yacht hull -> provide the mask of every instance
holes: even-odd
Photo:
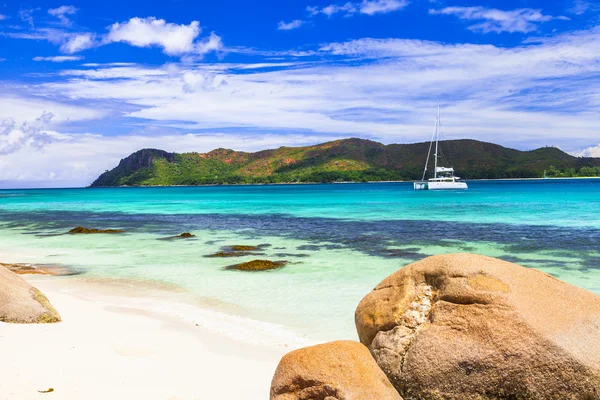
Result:
[[[417,190],[464,190],[468,189],[468,185],[464,182],[414,182],[414,189]]]

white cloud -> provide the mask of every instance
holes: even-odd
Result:
[[[85,57],[81,56],[55,56],[43,57],[39,56],[32,59],[35,61],[47,61],[59,63],[63,62],[74,61],[78,61],[83,59]]]
[[[0,21],[3,20],[7,19],[7,16],[2,14],[0,14]]]
[[[118,67],[127,66],[131,66],[135,65],[135,63],[127,62],[113,62],[109,63],[85,63],[80,66],[87,67],[113,67],[117,66]]]
[[[28,23],[32,28],[34,27],[34,23],[33,14],[34,12],[39,10],[39,8],[36,8],[32,9],[20,9],[18,13],[21,20]]]
[[[56,45],[60,45],[60,51],[64,53],[71,54],[97,46],[99,44],[96,40],[96,35],[93,33],[76,33],[66,32],[60,29],[46,28],[41,28],[26,32],[10,32],[5,35],[11,38],[33,40],[45,40]]]
[[[283,21],[280,21],[278,25],[278,30],[291,30],[296,29],[300,27],[304,24],[304,21],[300,20],[294,20],[288,23],[287,23]]]
[[[73,6],[60,6],[60,7],[47,10],[49,14],[58,18],[61,25],[66,26],[71,26],[72,23],[66,15],[74,15],[78,9]]]
[[[600,29],[555,37],[536,44],[529,43],[511,49],[475,44],[452,45],[418,40],[366,39],[322,46],[320,54],[353,59],[375,59],[369,63],[330,64],[306,62],[292,69],[258,70],[243,74],[232,72],[244,66],[213,64],[182,67],[177,71],[137,66],[64,71],[65,81],[41,85],[43,91],[81,100],[121,102],[129,107],[124,115],[154,121],[146,123],[188,129],[236,127],[260,130],[285,130],[368,136],[379,140],[404,142],[424,139],[433,106],[440,98],[444,106],[444,114],[451,137],[467,137],[525,146],[564,144],[568,133],[567,147],[582,146],[597,136],[600,83],[597,56],[600,51]]]
[[[430,9],[428,14],[437,15],[452,15],[457,17],[462,20],[473,21],[481,21],[473,25],[469,26],[470,30],[478,32],[487,33],[493,32],[497,33],[506,32],[512,33],[517,32],[525,33],[537,31],[539,24],[557,19],[568,20],[568,18],[563,16],[556,17],[542,14],[541,10],[528,8],[524,8],[506,11],[478,6],[476,7],[447,7],[439,10],[435,9]]]
[[[524,148],[557,145],[571,152],[597,142],[600,123],[600,28],[526,41],[513,48],[474,44],[453,44],[407,39],[366,39],[322,45],[320,49],[303,49],[319,59],[315,61],[241,64],[223,63],[173,64],[159,68],[135,64],[91,65],[64,70],[34,87],[13,85],[11,93],[34,91],[39,97],[24,99],[5,96],[0,99],[0,120],[11,116],[15,121],[34,120],[43,109],[56,115],[52,120],[53,129],[60,132],[65,121],[79,118],[77,125],[84,132],[125,131],[131,134],[117,137],[69,134],[66,140],[55,139],[40,151],[25,146],[5,160],[0,157],[0,178],[13,179],[25,173],[30,180],[51,170],[57,177],[88,183],[106,168],[114,166],[119,159],[141,147],[156,147],[174,151],[209,150],[214,147],[253,149],[320,142],[339,137],[362,136],[385,142],[413,142],[426,140],[434,117],[436,103],[441,100],[446,138],[471,138]],[[57,103],[56,99],[76,100],[78,105]],[[30,171],[23,160],[34,159]],[[77,152],[96,156],[87,160]],[[110,116],[100,123],[92,120]],[[196,135],[205,131],[221,133]]]
[[[95,38],[95,34],[91,33],[84,33],[80,34],[74,34],[68,35],[65,41],[60,47],[60,51],[64,53],[71,54],[79,52],[93,47],[97,45]]]
[[[17,127],[16,121],[11,118],[5,118],[0,124],[0,155],[6,155],[17,151],[24,146],[28,146],[36,149],[40,149],[51,142],[51,137],[43,132],[43,128],[49,125],[54,115],[48,112],[44,112],[32,122],[23,122],[21,126]]]
[[[216,33],[211,33],[208,37],[203,39],[196,42],[194,48],[194,53],[200,55],[204,55],[211,52],[217,52],[223,50],[223,45],[221,37],[215,34]]]
[[[348,3],[338,5],[334,4],[324,7],[310,6],[306,8],[309,14],[314,16],[319,14],[323,14],[329,17],[339,13],[349,16],[357,13],[369,15],[382,14],[399,10],[405,7],[409,4],[408,0],[363,0],[360,2],[346,2]]]
[[[568,11],[573,14],[577,15],[581,15],[591,11],[595,11],[600,10],[600,4],[586,0],[573,0],[572,5]]]
[[[10,38],[36,40],[44,40],[60,46],[60,52],[68,54],[74,54],[90,48],[121,42],[138,47],[146,47],[157,46],[162,48],[165,54],[188,57],[188,61],[194,61],[210,52],[218,52],[223,50],[222,38],[213,33],[203,39],[197,39],[201,31],[198,21],[194,21],[187,25],[178,25],[150,17],[148,18],[132,18],[127,22],[111,24],[106,35],[100,35],[90,32],[71,32],[63,29],[47,28],[33,29],[27,32],[9,32],[5,35]],[[63,11],[64,6],[55,10]],[[57,11],[56,15],[63,15]]]
[[[150,17],[148,18],[132,18],[127,22],[114,24],[109,28],[109,32],[105,40],[108,42],[124,42],[137,47],[144,47],[157,46],[162,47],[165,54],[172,55],[182,55],[188,53],[193,53],[196,49],[195,40],[201,32],[200,26],[198,21],[193,21],[188,25],[180,25],[166,22],[165,20]],[[204,50],[201,45],[200,50]]]
[[[571,153],[573,155],[579,157],[595,157],[600,158],[600,144],[597,144],[599,145],[589,147],[585,149],[579,151],[575,151]]]
[[[99,119],[106,115],[106,111],[95,108],[78,105],[72,105],[46,99],[42,97],[25,97],[22,95],[14,95],[3,89],[3,96],[0,97],[0,120],[11,118],[19,125],[27,121],[31,121],[39,117],[41,111],[49,112],[53,114],[52,122],[58,124],[73,121],[86,121]],[[17,88],[16,91],[21,93],[26,91],[27,87]],[[40,95],[42,91],[36,88],[36,92]]]
[[[386,13],[399,10],[407,6],[409,1],[405,0],[363,0],[360,7],[360,12],[364,14],[371,15],[382,13]]]

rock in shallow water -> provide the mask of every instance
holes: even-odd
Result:
[[[40,291],[33,287],[18,275],[5,268],[0,266],[0,321],[12,323],[52,323],[61,321],[59,314],[52,306],[44,295]]]
[[[70,230],[68,233],[73,234],[95,234],[104,233],[108,234],[121,233],[125,232],[123,230],[111,229],[105,229],[87,228],[79,226]]]
[[[466,254],[433,256],[409,265],[388,277],[360,302],[355,315],[356,324],[361,342],[369,346],[378,364],[405,399],[445,399],[449,400],[522,399],[600,399],[600,297],[560,281],[542,272],[488,257]]]
[[[280,268],[286,265],[288,263],[285,261],[281,261],[259,260],[255,260],[247,262],[233,265],[226,267],[226,269],[230,269],[244,271],[262,271],[275,269]]]
[[[13,272],[19,275],[46,275],[59,276],[76,275],[77,272],[64,266],[60,265],[50,265],[42,264],[38,265],[22,263],[16,263],[10,264],[4,263],[0,263],[0,267],[4,267]]]
[[[304,348],[289,353],[283,357],[278,366],[272,381],[270,399],[277,400],[403,400],[377,365],[366,347],[358,342],[346,341],[338,341],[320,345]]]

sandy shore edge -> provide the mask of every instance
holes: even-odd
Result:
[[[19,325],[0,323],[0,399],[38,399],[42,398],[71,399],[130,399],[134,398],[155,399],[268,399],[271,378],[279,360],[287,352],[304,344],[278,334],[270,328],[254,329],[248,319],[231,317],[179,302],[172,293],[153,289],[118,289],[104,284],[42,276],[25,276],[27,280],[45,294],[61,315],[63,322],[49,325]],[[257,338],[246,337],[254,330]],[[239,326],[241,332],[229,332]],[[39,393],[52,388],[52,393]]]

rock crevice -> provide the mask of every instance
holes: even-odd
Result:
[[[355,319],[361,342],[369,347],[376,361],[402,396],[406,399],[482,400],[515,399],[541,400],[568,399],[600,399],[600,333],[589,321],[600,321],[600,297],[562,282],[540,272],[488,257],[466,254],[457,254],[431,257],[407,266],[386,279],[361,301],[356,311]]]

